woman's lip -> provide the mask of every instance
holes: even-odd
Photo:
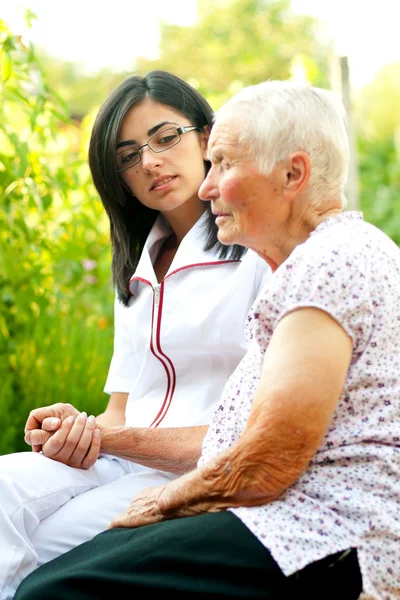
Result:
[[[159,179],[159,180],[152,184],[150,191],[161,191],[165,189],[175,180],[177,176],[170,176],[170,175]],[[162,183],[165,179],[166,181],[167,182],[163,183]]]

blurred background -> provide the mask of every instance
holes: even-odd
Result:
[[[177,0],[144,2],[136,0],[70,0],[67,4],[51,0],[2,1],[0,7],[0,417],[2,425],[0,454],[25,449],[22,430],[28,413],[33,407],[66,401],[97,415],[108,401],[103,389],[112,352],[113,332],[113,292],[110,274],[110,251],[108,222],[91,182],[87,164],[87,144],[95,114],[109,93],[127,76],[160,67],[180,75],[207,97],[214,110],[241,87],[271,78],[292,79],[330,88],[341,94],[349,114],[352,158],[348,187],[349,208],[363,211],[364,216],[400,244],[400,46],[398,42],[399,0],[381,0],[368,6],[364,0],[206,0]]]

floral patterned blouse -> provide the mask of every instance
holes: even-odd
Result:
[[[264,286],[249,313],[246,328],[248,351],[225,386],[204,443],[200,466],[236,441],[244,429],[260,376],[264,354],[278,321],[294,309],[301,307],[316,307],[328,313],[341,325],[353,341],[352,359],[343,390],[325,438],[306,471],[276,500],[263,506],[231,509],[268,549],[285,574],[289,575],[326,556],[356,546],[363,582],[362,600],[392,600],[400,598],[400,249],[380,230],[364,221],[361,212],[345,212],[320,224],[304,243],[298,246]]]

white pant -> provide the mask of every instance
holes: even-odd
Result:
[[[24,452],[0,456],[0,600],[11,600],[21,580],[40,565],[68,551],[106,529],[112,518],[127,508],[133,496],[141,490],[154,485],[163,485],[173,478],[172,474],[145,468],[129,461],[122,460],[106,455],[100,457],[92,468],[87,470],[76,469],[47,458],[40,453]]]

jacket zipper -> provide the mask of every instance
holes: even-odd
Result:
[[[156,308],[158,308],[160,296],[160,284],[158,284],[153,287],[154,295],[154,303]]]
[[[164,281],[152,287],[154,295],[153,300],[152,322],[151,333],[151,350],[154,355],[162,364],[165,370],[167,378],[167,387],[164,399],[159,410],[150,427],[157,427],[164,418],[172,399],[176,384],[176,376],[175,369],[172,362],[167,355],[165,355],[161,348],[160,336],[162,315],[164,287]]]

